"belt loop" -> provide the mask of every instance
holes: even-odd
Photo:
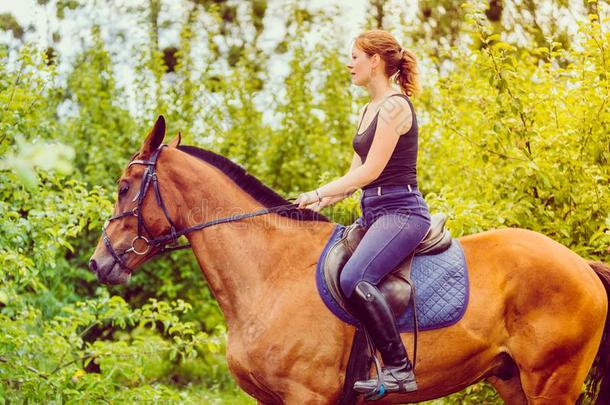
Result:
[[[412,192],[412,189],[410,184],[408,184],[408,188],[409,192]]]
[[[379,196],[383,195],[381,193],[381,186],[378,186],[377,189],[377,195]]]

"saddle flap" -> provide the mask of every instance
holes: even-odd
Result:
[[[345,229],[342,236],[328,251],[323,264],[323,272],[326,283],[330,292],[342,309],[347,310],[345,301],[340,286],[339,279],[340,271],[351,256],[365,233],[365,229],[356,222]]]
[[[345,299],[340,286],[340,273],[346,263],[349,259],[364,236],[366,229],[356,222],[345,229],[341,238],[334,243],[328,251],[323,264],[323,274],[329,291],[338,304],[344,311],[349,312]],[[379,283],[378,287],[387,300],[395,315],[398,316],[404,311],[409,302],[411,294],[411,287],[409,283],[410,271],[413,255],[410,255]]]

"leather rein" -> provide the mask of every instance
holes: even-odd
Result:
[[[132,160],[127,167],[137,164],[146,166],[139,192],[133,200],[137,203],[134,208],[111,217],[105,221],[102,232],[103,243],[114,260],[112,267],[117,264],[124,270],[131,272],[134,271],[125,262],[123,257],[130,253],[140,256],[146,255],[154,248],[161,248],[153,256],[177,250],[186,249],[191,247],[190,243],[178,245],[178,237],[215,225],[232,222],[267,214],[292,210],[298,207],[298,204],[288,204],[271,207],[245,214],[221,218],[192,226],[178,231],[161,196],[156,169],[157,160],[161,150],[168,145],[162,145],[154,151],[149,160]],[[170,226],[170,233],[154,238],[146,226],[141,213],[145,197],[150,187],[151,183],[157,204],[162,210]],[[121,219],[127,217],[137,217],[137,236],[133,238],[130,247],[118,253],[113,247],[106,230],[111,221]],[[137,248],[140,242],[144,242],[144,247]],[[147,236],[143,235],[144,230]]]

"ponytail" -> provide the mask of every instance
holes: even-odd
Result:
[[[398,63],[398,70],[394,80],[400,87],[403,93],[410,97],[420,92],[419,75],[416,58],[414,53],[406,49],[401,49],[400,53],[401,57]]]

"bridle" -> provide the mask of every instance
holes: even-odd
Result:
[[[263,209],[249,213],[216,219],[205,223],[201,223],[178,231],[169,213],[160,193],[158,178],[156,172],[157,160],[162,150],[166,145],[162,145],[154,151],[149,160],[132,160],[127,167],[138,164],[147,166],[142,179],[139,192],[133,200],[137,202],[134,208],[111,217],[105,222],[102,232],[102,238],[106,249],[113,258],[112,269],[116,263],[124,270],[131,272],[134,271],[124,261],[123,256],[132,253],[139,256],[145,256],[154,248],[160,249],[151,256],[177,250],[191,248],[190,243],[178,245],[178,237],[218,224],[231,222],[266,214],[292,210],[298,207],[298,204],[287,204]],[[157,204],[162,210],[170,226],[170,233],[154,238],[146,226],[142,214],[142,209],[145,197],[150,187],[151,182]],[[115,251],[106,230],[111,221],[121,219],[127,217],[137,217],[137,236],[132,239],[130,247],[120,252]],[[138,249],[137,245],[141,242],[145,243],[145,248]],[[144,230],[147,236],[143,235]]]

